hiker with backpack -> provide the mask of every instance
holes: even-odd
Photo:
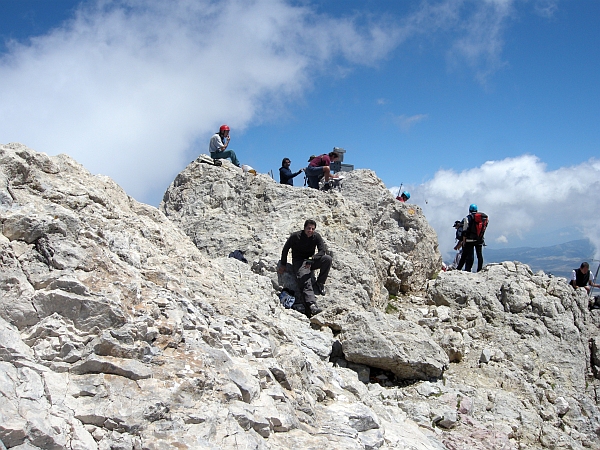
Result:
[[[289,158],[284,158],[282,161],[282,166],[279,170],[280,176],[280,184],[287,184],[293,187],[293,178],[306,170],[303,168],[298,171],[293,173],[290,169],[291,162]]]
[[[220,128],[219,131],[212,136],[209,143],[209,150],[211,158],[216,159],[225,159],[229,158],[234,165],[238,167],[241,167],[235,152],[232,150],[226,150],[230,141],[230,135],[229,137],[230,127],[224,123]]]
[[[331,152],[328,154],[323,154],[309,159],[309,166],[304,170],[308,181],[308,185],[310,188],[319,189],[319,180],[323,176],[326,183],[333,178],[337,178],[337,175],[331,174],[330,166],[332,162],[338,161],[340,157],[337,152]]]
[[[322,237],[316,231],[316,221],[309,219],[305,221],[303,230],[292,233],[284,245],[277,270],[280,275],[286,271],[288,254],[291,248],[292,254],[292,263],[293,271],[302,294],[306,313],[309,318],[323,310],[316,305],[315,289],[319,295],[325,295],[325,285],[332,262],[332,257],[326,253],[327,247]],[[312,281],[313,271],[319,268],[319,274],[314,287]]]
[[[471,204],[469,208],[469,215],[463,220],[462,245],[463,252],[456,270],[461,270],[464,265],[466,271],[470,272],[474,262],[474,249],[478,259],[477,272],[481,271],[483,264],[482,246],[485,245],[484,238],[484,234],[488,224],[488,216],[484,213],[478,212],[478,208],[476,204]]]
[[[591,287],[596,287],[600,288],[599,284],[594,283],[594,275],[589,271],[589,262],[583,262],[578,269],[573,269],[571,277],[570,284],[575,290],[579,287],[584,287],[589,294]]]

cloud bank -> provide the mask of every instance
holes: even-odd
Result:
[[[451,259],[454,236],[453,222],[463,218],[468,212],[468,206],[475,202],[481,210],[490,216],[490,223],[486,232],[486,243],[491,244],[505,244],[509,247],[529,246],[527,236],[533,233],[550,233],[556,231],[556,244],[561,242],[558,230],[574,226],[595,245],[597,259],[600,248],[600,197],[596,193],[600,192],[600,160],[593,159],[575,166],[560,168],[556,170],[548,170],[545,164],[532,154],[496,161],[489,161],[481,166],[458,173],[451,170],[439,170],[432,179],[418,186],[411,187],[411,199],[422,207],[427,219],[437,232],[441,250],[445,260]],[[396,192],[398,188],[391,188],[392,193]]]
[[[93,172],[111,176],[132,196],[143,201],[164,190],[175,174],[205,146],[209,136],[225,120],[238,130],[275,118],[291,102],[297,101],[311,86],[316,77],[327,76],[323,69],[333,60],[337,66],[371,65],[388,56],[391,50],[410,37],[451,29],[458,30],[461,37],[452,50],[469,56],[470,65],[496,61],[501,46],[494,45],[513,1],[468,2],[453,0],[417,3],[416,9],[405,17],[392,20],[358,15],[338,18],[318,14],[305,2],[293,4],[283,0],[172,0],[99,0],[82,4],[74,17],[54,30],[23,43],[12,42],[0,61],[0,137],[2,142],[21,142],[37,150],[51,154],[68,153]],[[479,22],[495,24],[497,32],[481,35]],[[407,127],[416,121],[415,117],[407,119]]]
[[[186,153],[195,142],[206,140],[225,117],[237,130],[300,95],[311,85],[311,77],[333,57],[342,57],[349,63],[371,63],[386,54],[395,44],[397,33],[381,25],[358,26],[351,19],[332,19],[316,16],[307,8],[290,6],[286,2],[274,0],[240,1],[104,1],[81,7],[75,17],[60,28],[23,44],[11,43],[9,53],[0,61],[0,134],[4,140],[22,142],[47,153],[67,153],[92,170],[111,175],[134,197],[141,197],[159,180],[164,188],[186,162]]]

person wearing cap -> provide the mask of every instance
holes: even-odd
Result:
[[[476,204],[471,204],[469,207],[469,215],[467,215],[463,221],[462,246],[463,252],[456,270],[460,271],[464,266],[466,271],[470,272],[474,263],[474,253],[476,253],[478,263],[477,268],[477,272],[481,271],[483,266],[483,256],[482,251],[483,241],[481,241],[470,231],[471,229],[470,224],[475,222],[475,215],[478,211],[478,208]]]
[[[225,159],[229,158],[235,166],[240,167],[240,164],[235,152],[232,150],[226,150],[230,141],[230,135],[229,137],[230,127],[224,123],[220,128],[219,131],[212,136],[209,143],[209,151],[212,159]]]
[[[338,161],[340,157],[337,152],[331,152],[328,154],[324,154],[317,156],[312,155],[309,159],[309,164],[305,171],[308,182],[308,186],[315,189],[319,189],[319,180],[323,176],[326,182],[333,178],[337,178],[337,176],[332,174],[330,168],[331,162]]]
[[[279,170],[280,176],[280,184],[287,184],[293,187],[293,178],[303,172],[306,168],[303,168],[298,171],[294,173],[290,170],[291,160],[288,158],[284,158],[282,161],[282,166]]]
[[[596,287],[600,288],[599,284],[594,283],[594,275],[589,271],[589,262],[583,262],[578,269],[574,269],[572,272],[570,283],[573,288],[576,289],[579,287],[584,287],[589,294],[590,291],[590,287]]]

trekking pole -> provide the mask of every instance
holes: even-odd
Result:
[[[600,260],[591,259],[593,260],[591,261],[595,261],[599,262],[598,267],[594,276],[594,280],[597,280],[598,274],[600,270]],[[592,286],[589,292],[589,296],[590,298],[594,289],[594,286]],[[598,282],[596,281],[595,281],[596,283]]]
[[[396,197],[399,197],[402,191],[403,184],[402,182],[400,186]]]

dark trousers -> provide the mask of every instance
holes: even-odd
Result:
[[[461,258],[457,267],[457,270],[461,270],[464,265],[466,271],[470,272],[474,263],[474,251],[476,252],[478,264],[477,265],[477,272],[481,271],[483,264],[482,245],[475,242],[465,242],[463,246],[463,250]]]
[[[323,284],[326,282],[332,262],[332,257],[328,255],[325,255],[314,259],[312,265],[309,267],[305,267],[304,263],[304,259],[297,259],[292,261],[293,269],[304,301],[307,305],[315,303],[315,298],[312,281],[312,273],[314,270],[319,269],[319,275],[316,281]]]

